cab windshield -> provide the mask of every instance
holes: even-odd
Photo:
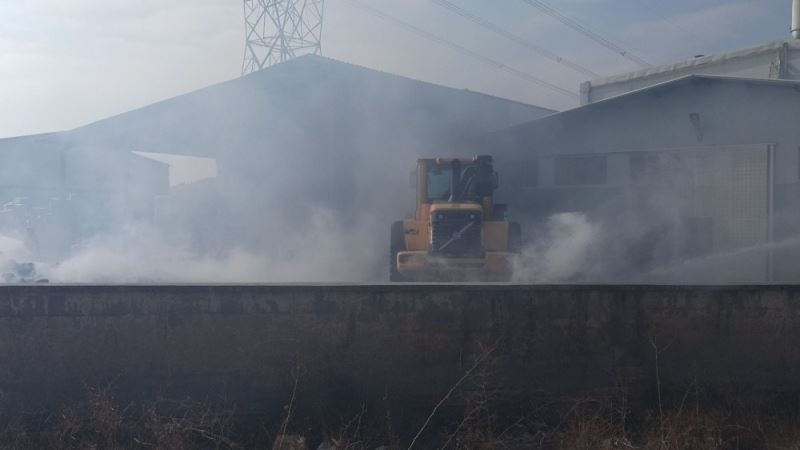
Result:
[[[447,201],[450,197],[451,179],[452,171],[449,166],[440,166],[431,164],[428,168],[427,175],[427,198],[428,202],[441,201]]]
[[[452,169],[450,165],[440,165],[432,164],[428,166],[427,175],[427,199],[428,203],[449,201],[451,194],[451,185]],[[462,169],[461,182],[462,200],[480,202],[480,192],[476,191],[475,175],[477,171],[477,166],[469,165]]]

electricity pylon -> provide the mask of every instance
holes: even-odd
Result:
[[[244,0],[244,9],[246,40],[245,52],[242,68],[242,75],[257,71],[274,64],[286,61],[302,54],[321,54],[321,46],[324,0]]]

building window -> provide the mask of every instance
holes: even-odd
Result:
[[[632,183],[651,182],[659,176],[660,172],[659,155],[654,153],[638,152],[629,155],[630,179]]]
[[[522,162],[517,166],[518,178],[520,185],[527,188],[536,187],[539,185],[539,163],[538,159],[534,159]]]
[[[800,179],[800,147],[798,147],[798,179]]]
[[[522,179],[523,183],[523,187],[537,187],[539,184],[539,163],[538,159],[534,159],[525,164],[525,172]]]
[[[539,186],[539,163],[538,159],[528,159],[526,160],[520,160],[512,161],[510,165],[505,166],[499,170],[502,186],[504,174],[506,174],[509,185],[515,188],[534,188]]]
[[[605,155],[594,156],[560,157],[556,159],[555,185],[599,185],[607,183],[607,159]]]

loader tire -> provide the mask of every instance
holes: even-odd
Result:
[[[522,242],[522,238],[521,227],[519,223],[515,222],[510,222],[508,230],[508,251],[514,253],[521,253],[523,245]]]
[[[390,282],[400,282],[405,281],[403,276],[399,272],[397,266],[397,254],[401,251],[405,251],[405,243],[403,221],[398,221],[393,223],[391,227],[390,248]]]

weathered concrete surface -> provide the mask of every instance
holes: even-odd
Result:
[[[792,395],[800,391],[800,286],[667,287],[657,286],[384,285],[360,286],[276,285],[162,286],[127,286],[36,285],[0,287],[0,405],[5,412],[35,411],[82,394],[86,386],[112,385],[118,397],[190,397],[231,402],[242,412],[280,411],[298,380],[298,396],[319,404],[390,398],[429,409],[473,364],[484,348],[497,347],[488,359],[496,392],[510,401],[524,401],[536,395],[579,396],[587,392],[625,390],[643,395],[655,388],[657,355],[661,386],[681,392],[692,385],[714,394]]]

